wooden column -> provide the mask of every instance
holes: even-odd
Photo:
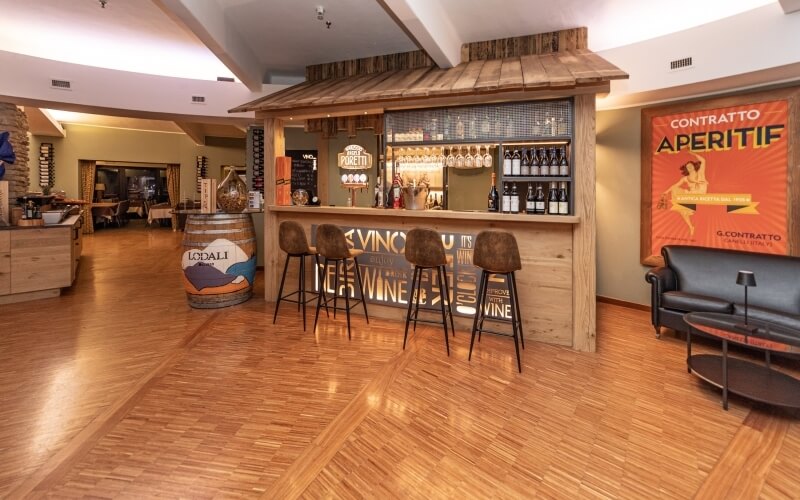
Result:
[[[596,347],[596,176],[595,149],[596,145],[595,102],[595,95],[587,94],[575,96],[575,130],[576,158],[572,166],[576,170],[573,191],[574,214],[580,217],[580,223],[573,228],[573,349],[581,351],[594,352]]]
[[[318,173],[317,171],[318,190],[317,194],[320,200],[320,205],[325,206],[329,204],[329,145],[330,139],[326,138],[320,132],[317,139],[317,159]]]
[[[275,118],[264,118],[264,185],[265,205],[264,228],[264,266],[265,288],[265,300],[272,302],[276,300],[279,283],[280,269],[279,270],[280,250],[278,243],[278,222],[275,213],[269,210],[269,206],[275,205],[275,183],[276,179],[275,164],[276,157],[285,156],[285,138],[283,121]]]

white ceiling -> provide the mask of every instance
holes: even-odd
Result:
[[[108,0],[104,9],[98,0],[1,0],[0,49],[4,51],[88,66],[174,77],[210,80],[234,74],[254,92],[261,92],[261,82],[287,83],[302,77],[306,65],[423,48],[441,65],[456,64],[460,43],[531,34],[587,25],[590,47],[595,51],[628,45],[694,27],[769,4],[778,0],[673,0],[669,3],[639,0],[415,0]],[[325,7],[324,21],[317,20],[316,6]],[[145,121],[138,124],[152,131],[156,125]],[[175,124],[165,124],[162,129],[174,132]],[[183,121],[177,125],[185,131],[188,125]],[[110,126],[98,119],[99,125]]]

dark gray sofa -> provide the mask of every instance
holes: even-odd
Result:
[[[683,332],[689,330],[682,316],[689,312],[717,312],[744,315],[744,288],[736,284],[737,271],[748,270],[754,272],[757,286],[748,288],[748,314],[750,318],[767,321],[800,331],[800,258],[795,257],[677,245],[669,245],[661,248],[666,265],[652,269],[646,273],[646,279],[651,285],[651,303],[652,323],[659,338],[661,325]]]

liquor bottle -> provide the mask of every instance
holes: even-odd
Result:
[[[432,202],[432,207],[439,207],[439,204],[437,196],[434,194],[432,194],[433,201]]]
[[[465,137],[465,127],[463,121],[462,121],[460,116],[458,116],[456,124],[456,138],[462,141]]]
[[[537,151],[533,148],[531,148],[530,172],[530,176],[541,176],[540,169],[540,165],[538,156]]]
[[[528,150],[523,148],[521,164],[520,171],[520,175],[525,176],[530,176],[530,158],[528,154]]]
[[[510,205],[511,201],[507,183],[505,183],[502,195],[502,213],[510,213]]]
[[[535,202],[535,214],[546,214],[546,200],[542,185],[538,182],[536,187]]]
[[[532,185],[531,183],[528,183],[528,186],[526,200],[526,208],[525,210],[526,214],[535,214],[535,198]]]
[[[512,156],[512,165],[511,176],[519,176],[521,167],[521,157],[518,149],[515,149]]]
[[[569,176],[569,167],[566,155],[566,149],[561,147],[560,153],[561,155],[559,165],[559,175],[565,177]]]
[[[503,166],[503,176],[510,176],[512,169],[512,156],[510,150],[506,150],[504,153]]]
[[[550,157],[549,176],[558,176],[559,168],[559,163],[555,147],[552,147],[550,153]]]
[[[512,187],[510,195],[510,213],[515,213],[513,214],[519,213],[519,197],[517,189],[516,183],[512,183]]]
[[[556,182],[550,182],[548,196],[548,202],[547,213],[551,215],[558,215],[558,191]]]
[[[558,215],[569,215],[569,202],[567,190],[567,182],[561,182],[558,197]]]
[[[401,193],[401,189],[402,181],[399,174],[396,174],[393,179],[392,190],[392,208],[397,209],[401,208],[402,200]]]

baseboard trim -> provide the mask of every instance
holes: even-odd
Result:
[[[650,306],[631,302],[613,298],[600,296],[598,295],[596,298],[598,302],[606,303],[610,304],[638,310],[647,311],[649,312],[651,310]]]

